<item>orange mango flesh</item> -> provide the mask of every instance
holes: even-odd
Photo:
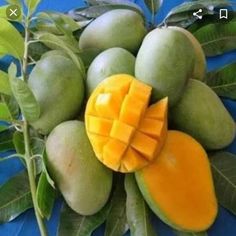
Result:
[[[85,123],[87,133],[96,155],[99,160],[108,167],[116,171],[125,172],[133,172],[145,166],[156,158],[164,143],[167,131],[167,118],[168,100],[166,98],[148,107],[149,100],[151,95],[151,87],[137,80],[132,76],[124,74],[120,74],[109,77],[99,84],[90,97],[87,104],[85,114]]]
[[[140,189],[144,197],[153,211],[165,222],[175,228],[181,230],[198,232],[206,230],[213,223],[217,213],[217,205],[209,161],[206,153],[200,144],[190,136],[184,133],[177,131],[168,131],[167,137],[163,148],[158,156],[153,163],[142,169],[136,173],[136,178]]]

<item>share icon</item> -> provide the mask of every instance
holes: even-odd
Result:
[[[203,17],[203,16],[199,14],[203,12],[202,8],[201,10],[200,8],[197,12],[193,12],[193,16],[197,17],[198,19],[202,19]]]

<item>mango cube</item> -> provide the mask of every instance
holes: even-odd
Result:
[[[118,118],[119,114],[120,108],[121,103],[115,100],[114,95],[110,93],[102,93],[97,96],[96,102],[95,104],[95,108],[99,116],[110,119],[113,119]]]
[[[115,139],[117,139],[125,143],[129,144],[130,140],[132,137],[135,130],[134,127],[131,126],[118,120],[115,120],[113,123],[112,130],[111,128],[110,136]]]
[[[112,120],[110,120],[102,118],[92,116],[88,116],[88,128],[89,132],[96,134],[99,134],[105,136],[109,136],[110,131],[112,127]]]

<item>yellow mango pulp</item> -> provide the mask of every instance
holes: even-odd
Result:
[[[118,74],[110,77],[101,82],[93,92],[87,104],[85,114],[85,121],[87,133],[96,155],[99,160],[108,167],[116,171],[125,172],[133,172],[145,166],[156,158],[162,147],[167,133],[167,110],[168,102],[167,97],[148,107],[149,101],[151,94],[151,87],[137,80],[132,76],[124,74]]]

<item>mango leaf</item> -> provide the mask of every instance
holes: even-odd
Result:
[[[3,55],[9,54],[19,59],[21,59],[23,58],[24,50],[24,39],[11,23],[9,23],[6,19],[2,18],[1,18],[0,37],[0,43],[1,41],[0,48],[0,56],[5,56]]]
[[[205,80],[205,81],[219,96],[226,97],[232,99],[236,99],[236,63],[234,63],[226,66],[218,70],[211,72],[207,73]]]
[[[6,152],[4,151],[14,150],[13,137],[14,130],[9,128],[1,132],[0,133],[0,152]]]
[[[85,69],[89,69],[88,68],[97,55],[98,55],[102,52],[101,51],[100,49],[91,48],[89,49],[85,49],[82,51],[78,53],[79,58],[80,57],[84,64],[85,68]]]
[[[0,120],[9,121],[9,123],[12,119],[12,117],[7,105],[5,104],[7,103],[4,103],[0,102]]]
[[[34,43],[30,43],[29,46],[29,54],[31,58],[35,61],[41,60],[40,59],[42,55],[50,50],[51,49],[44,44],[40,42],[36,42]]]
[[[0,122],[0,132],[7,130],[9,128],[7,124],[2,124],[4,123]]]
[[[44,43],[49,43],[55,45],[59,48],[65,51],[77,67],[79,72],[84,79],[85,75],[85,70],[84,65],[82,61],[79,57],[75,55],[75,52],[79,52],[78,48],[75,48],[71,45],[66,44],[62,39],[55,35],[48,33],[43,33],[45,34],[40,35],[38,39],[40,41]]]
[[[14,219],[19,215],[28,209],[33,207],[33,206],[30,189],[28,179],[27,173],[28,172],[24,171],[20,173],[13,177],[0,187],[0,223],[4,223],[10,221]]]
[[[208,236],[207,232],[187,232],[177,231],[175,230],[174,232],[176,236]]]
[[[155,15],[162,4],[163,0],[144,0],[144,1],[146,5],[150,11],[151,13]]]
[[[13,4],[21,6],[21,0],[5,0],[5,2],[10,3],[8,4],[15,5]]]
[[[78,21],[82,21],[94,19],[107,12],[112,10],[119,9],[126,9],[135,11],[143,17],[144,17],[143,13],[140,7],[139,7],[135,4],[128,1],[127,1],[120,3],[119,2],[115,3],[114,1],[103,1],[103,4],[93,5],[88,7],[84,7],[70,10],[67,14],[75,20]]]
[[[54,204],[55,199],[56,195],[55,196],[55,191],[48,182],[47,179],[46,173],[43,171],[40,176],[37,188],[36,197],[37,201],[37,205],[41,216],[46,218],[49,220],[51,215]]]
[[[206,56],[213,56],[220,55],[226,52],[236,49],[236,21],[230,21],[230,22],[222,24],[223,23],[219,23],[211,24],[207,25],[194,32],[194,36],[198,39],[201,44]]]
[[[64,204],[61,211],[60,220],[57,236],[63,236],[67,235],[72,236],[77,236],[81,235],[86,236],[91,236],[92,232],[98,227],[106,220],[108,213],[110,209],[110,203],[108,202],[99,212],[93,215],[89,216],[82,216],[75,212],[64,203]]]
[[[36,28],[40,31],[47,29],[53,28],[54,30],[54,32],[52,32],[50,33],[55,33],[57,31],[56,33],[58,34],[63,34],[68,36],[69,37],[73,37],[73,32],[79,29],[80,29],[80,24],[75,21],[70,17],[62,13],[52,12],[42,12],[38,14],[37,15]]]
[[[26,119],[31,122],[36,120],[39,118],[40,114],[40,107],[34,95],[28,86],[23,80],[19,79],[16,78],[16,68],[15,64],[12,63],[9,68],[8,73],[9,75],[11,88],[15,98],[17,101],[21,109],[22,113],[25,118]]]
[[[203,10],[201,14],[204,18],[207,15],[212,15],[216,13],[215,11],[217,11],[214,9],[221,7],[227,7],[231,5],[229,1],[225,0],[199,0],[197,1],[187,1],[172,9],[161,24],[162,25],[173,25],[182,27],[186,28],[193,24],[194,22],[199,21],[194,15],[193,17],[193,13],[201,8]]]
[[[29,11],[30,15],[34,13],[37,7],[41,0],[25,0],[25,4],[27,7]]]
[[[23,133],[18,131],[15,131],[13,135],[13,142],[15,149],[18,154],[24,155],[25,151],[24,140]]]
[[[212,172],[214,180],[215,187],[217,198],[220,204],[231,212],[236,215],[236,155],[226,152],[218,152],[210,155],[210,159]]]
[[[19,106],[14,97],[15,96],[1,95],[1,97],[0,101],[4,102],[7,106],[11,114],[11,117],[16,120],[17,119],[19,118],[19,112],[20,114],[19,107]]]
[[[115,189],[112,196],[111,203],[111,207],[107,217],[106,225],[105,230],[105,236],[123,236],[128,229],[127,219],[126,214],[126,194],[124,188],[124,182],[123,178],[118,180],[121,180],[117,182]]]
[[[0,93],[2,93],[6,95],[10,95],[12,94],[9,82],[8,75],[8,74],[0,70]]]
[[[125,189],[127,194],[127,198],[126,205],[127,211],[126,211],[128,222],[132,236],[155,236],[156,234],[152,225],[150,221],[149,210],[143,198],[141,193],[138,188],[135,178],[133,174],[127,174],[125,177]]]

